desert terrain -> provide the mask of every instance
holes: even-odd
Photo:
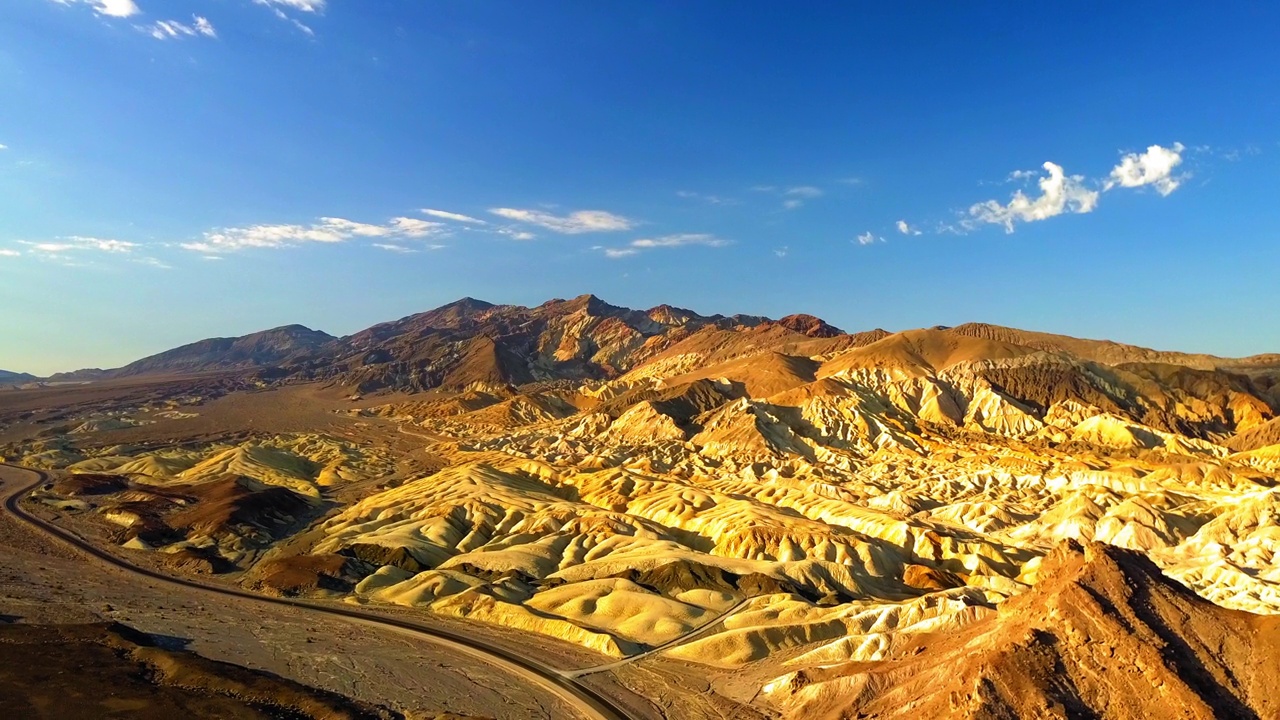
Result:
[[[263,605],[246,596],[213,601],[198,588],[176,589],[67,545],[14,517],[4,518],[6,553],[0,648],[52,638],[138,655],[162,637],[183,638],[183,648],[364,711],[410,716],[591,717],[574,699],[580,685],[621,717],[992,718],[1274,717],[1280,578],[1273,553],[1280,542],[1280,354],[1228,359],[979,324],[897,331],[836,328],[816,317],[706,316],[670,305],[635,311],[585,296],[526,308],[467,299],[340,338],[297,326],[194,343],[115,369],[9,379],[0,394],[0,457],[13,466],[4,479],[21,511],[145,572],[226,590],[417,623],[420,635],[324,617],[302,605]],[[431,640],[431,630],[475,638],[470,650]],[[504,653],[538,664],[531,676],[503,663]]]

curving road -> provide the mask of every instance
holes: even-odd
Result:
[[[336,617],[352,623],[377,626],[408,634],[474,657],[527,680],[548,690],[579,710],[582,717],[597,720],[629,720],[628,712],[603,695],[577,681],[573,672],[559,670],[501,648],[449,631],[395,618],[390,618],[354,609],[332,607],[308,601],[267,596],[238,589],[207,584],[188,579],[174,577],[133,565],[62,528],[25,511],[19,504],[20,499],[48,479],[46,473],[0,463],[0,479],[6,480],[3,495],[3,511],[28,526],[103,562],[149,579],[201,592],[305,609],[310,612]]]

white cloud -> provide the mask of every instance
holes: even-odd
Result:
[[[710,234],[700,233],[685,233],[649,238],[642,238],[631,241],[627,247],[617,248],[608,248],[597,245],[590,249],[602,251],[608,258],[621,258],[635,255],[644,250],[659,248],[666,248],[696,245],[711,247],[721,247],[729,245],[730,241],[722,239]]]
[[[776,256],[780,258],[785,258],[789,253],[789,246],[781,246],[783,247],[777,248],[773,251]]]
[[[920,230],[911,226],[907,221],[903,220],[896,221],[896,228],[901,234],[908,235],[913,235],[917,236],[923,234]]]
[[[701,245],[713,247],[721,247],[729,244],[729,241],[718,238],[713,235],[701,233],[686,233],[650,238],[637,239],[631,242],[630,246],[634,248],[643,248],[676,247],[690,245]]]
[[[286,13],[285,9],[297,12],[316,14],[322,13],[326,8],[326,0],[254,0],[255,4],[268,8],[277,18],[290,23],[308,36],[314,36],[315,32],[312,28]]]
[[[58,242],[23,243],[30,247],[32,251],[47,254],[59,254],[77,251],[97,251],[111,253],[129,253],[139,246],[135,243],[111,239],[80,236],[72,236],[64,238],[60,238]]]
[[[533,233],[512,228],[499,228],[494,232],[509,237],[514,240],[521,241],[535,240],[537,236]]]
[[[18,241],[28,247],[28,254],[45,261],[55,262],[68,267],[82,267],[93,263],[87,261],[83,262],[75,258],[83,258],[85,253],[103,253],[125,255],[132,253],[139,245],[135,243],[111,239],[81,236],[60,237],[55,241],[38,242]],[[17,252],[10,256],[17,256]],[[140,262],[135,258],[133,262]]]
[[[752,191],[773,194],[777,195],[783,199],[782,207],[789,210],[801,207],[807,201],[824,195],[824,191],[818,187],[806,185],[781,188],[770,185],[759,185],[751,188]]]
[[[856,242],[860,245],[868,245],[884,241],[883,237],[878,237],[868,230],[867,232],[861,234],[856,237]]]
[[[126,18],[139,13],[141,9],[131,0],[94,0],[93,5],[96,12],[106,16]]]
[[[199,16],[193,16],[194,22],[189,25],[174,21],[158,21],[149,25],[138,27],[154,38],[160,40],[177,39],[201,36],[211,38],[217,38],[216,30],[206,18]]]
[[[298,11],[313,13],[322,12],[326,9],[327,0],[253,0],[256,4],[274,8],[276,6],[280,6]]]
[[[16,257],[21,256],[22,253],[19,251],[4,248],[0,248],[0,257]]]
[[[817,187],[809,186],[798,186],[787,189],[783,195],[808,199],[819,197],[823,195],[823,191]]]
[[[684,199],[698,200],[709,204],[718,205],[724,204],[729,205],[738,204],[738,201],[731,198],[726,198],[721,196],[681,190],[676,192],[677,196]]]
[[[332,232],[339,236],[339,240],[350,236],[373,237],[382,237],[392,234],[393,230],[386,226],[362,223],[341,218],[329,217],[321,217],[319,227]]]
[[[393,234],[413,238],[425,237],[436,233],[444,226],[440,223],[405,217],[397,217],[390,221],[389,227],[393,230]]]
[[[133,261],[139,264],[145,265],[159,269],[172,269],[171,266],[156,258],[152,257],[142,257]]]
[[[0,144],[0,151],[4,151],[9,149],[9,147],[8,146],[4,144]]]
[[[489,211],[495,215],[511,220],[534,225],[563,234],[580,234],[584,233],[622,231],[631,229],[635,223],[630,219],[601,210],[585,210],[573,212],[566,216],[557,216],[543,211],[535,210],[507,208],[494,208]]]
[[[817,187],[809,186],[799,186],[789,188],[782,193],[784,197],[783,207],[788,210],[799,208],[808,200],[819,197],[823,195],[823,191]]]
[[[1042,194],[1035,198],[1030,198],[1021,190],[1016,191],[1008,204],[1002,204],[995,200],[990,200],[970,206],[967,218],[962,224],[968,230],[982,223],[1003,225],[1007,232],[1012,233],[1016,222],[1032,222],[1046,219],[1066,213],[1087,214],[1096,208],[1100,192],[1084,187],[1084,177],[1077,175],[1067,176],[1061,166],[1051,162],[1044,162],[1043,167],[1047,174],[1039,179],[1038,184]]]
[[[394,244],[373,243],[373,247],[396,253],[415,253],[418,251],[401,245]]]
[[[109,17],[127,18],[140,13],[140,9],[133,0],[51,0],[63,5],[80,4],[86,4],[91,6],[96,14]]]
[[[1190,177],[1190,173],[1174,176],[1174,170],[1183,162],[1182,153],[1186,149],[1183,144],[1175,142],[1171,148],[1165,148],[1159,145],[1151,145],[1143,154],[1131,153],[1124,156],[1119,164],[1115,166],[1103,186],[1104,190],[1110,190],[1116,187],[1136,188],[1151,185],[1163,196],[1167,196],[1179,187],[1182,181]]]
[[[48,242],[44,243],[30,243],[32,251],[47,254],[59,254],[76,249],[76,246],[68,243],[55,243]]]
[[[115,253],[128,253],[138,246],[135,243],[110,239],[104,239],[92,237],[72,236],[70,240],[80,248],[85,249],[89,249]]]
[[[424,209],[419,210],[424,214],[434,217],[464,223],[486,225],[485,221],[467,215],[435,209]]]
[[[321,217],[319,222],[311,225],[289,224],[264,224],[238,228],[222,228],[205,232],[203,240],[180,245],[185,249],[204,254],[226,253],[248,248],[278,248],[291,247],[306,243],[340,243],[356,237],[377,238],[420,238],[439,233],[443,225],[439,223],[404,217],[393,218],[382,226],[333,217]]]

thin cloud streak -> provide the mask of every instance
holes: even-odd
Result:
[[[334,244],[357,238],[421,238],[442,234],[444,225],[440,223],[405,217],[396,217],[382,225],[359,222],[337,217],[322,217],[319,222],[310,225],[290,224],[264,224],[238,228],[222,228],[206,232],[202,240],[180,244],[183,249],[203,254],[219,254],[254,248],[277,249],[297,246],[309,243]]]
[[[159,40],[166,40],[196,37],[217,38],[216,30],[206,18],[199,16],[193,16],[194,21],[190,26],[176,21],[158,21],[149,25],[139,27],[139,29],[147,33],[152,37]]]
[[[636,224],[633,220],[603,210],[582,210],[573,212],[566,216],[558,216],[544,211],[525,209],[499,207],[488,210],[494,215],[516,222],[533,225],[562,234],[576,234],[623,231],[632,229]]]
[[[436,209],[428,209],[424,208],[419,211],[429,216],[462,223],[484,225],[488,224],[486,221],[462,214]]]
[[[648,238],[642,238],[634,240],[625,247],[619,248],[607,248],[600,246],[596,246],[591,249],[603,251],[606,257],[617,259],[637,255],[642,251],[660,248],[670,248],[688,246],[724,247],[731,244],[730,241],[705,233],[684,233]]]

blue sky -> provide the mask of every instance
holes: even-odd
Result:
[[[666,302],[706,313],[816,314],[847,330],[986,322],[1228,356],[1279,351],[1280,225],[1280,9],[1269,3],[1061,3],[1052,5],[833,3],[807,8],[769,2],[443,2],[377,0],[5,0],[0,15],[0,368],[38,373],[119,364],[185,342],[297,322],[340,335],[466,296],[525,305],[592,292],[613,303],[643,308]]]

